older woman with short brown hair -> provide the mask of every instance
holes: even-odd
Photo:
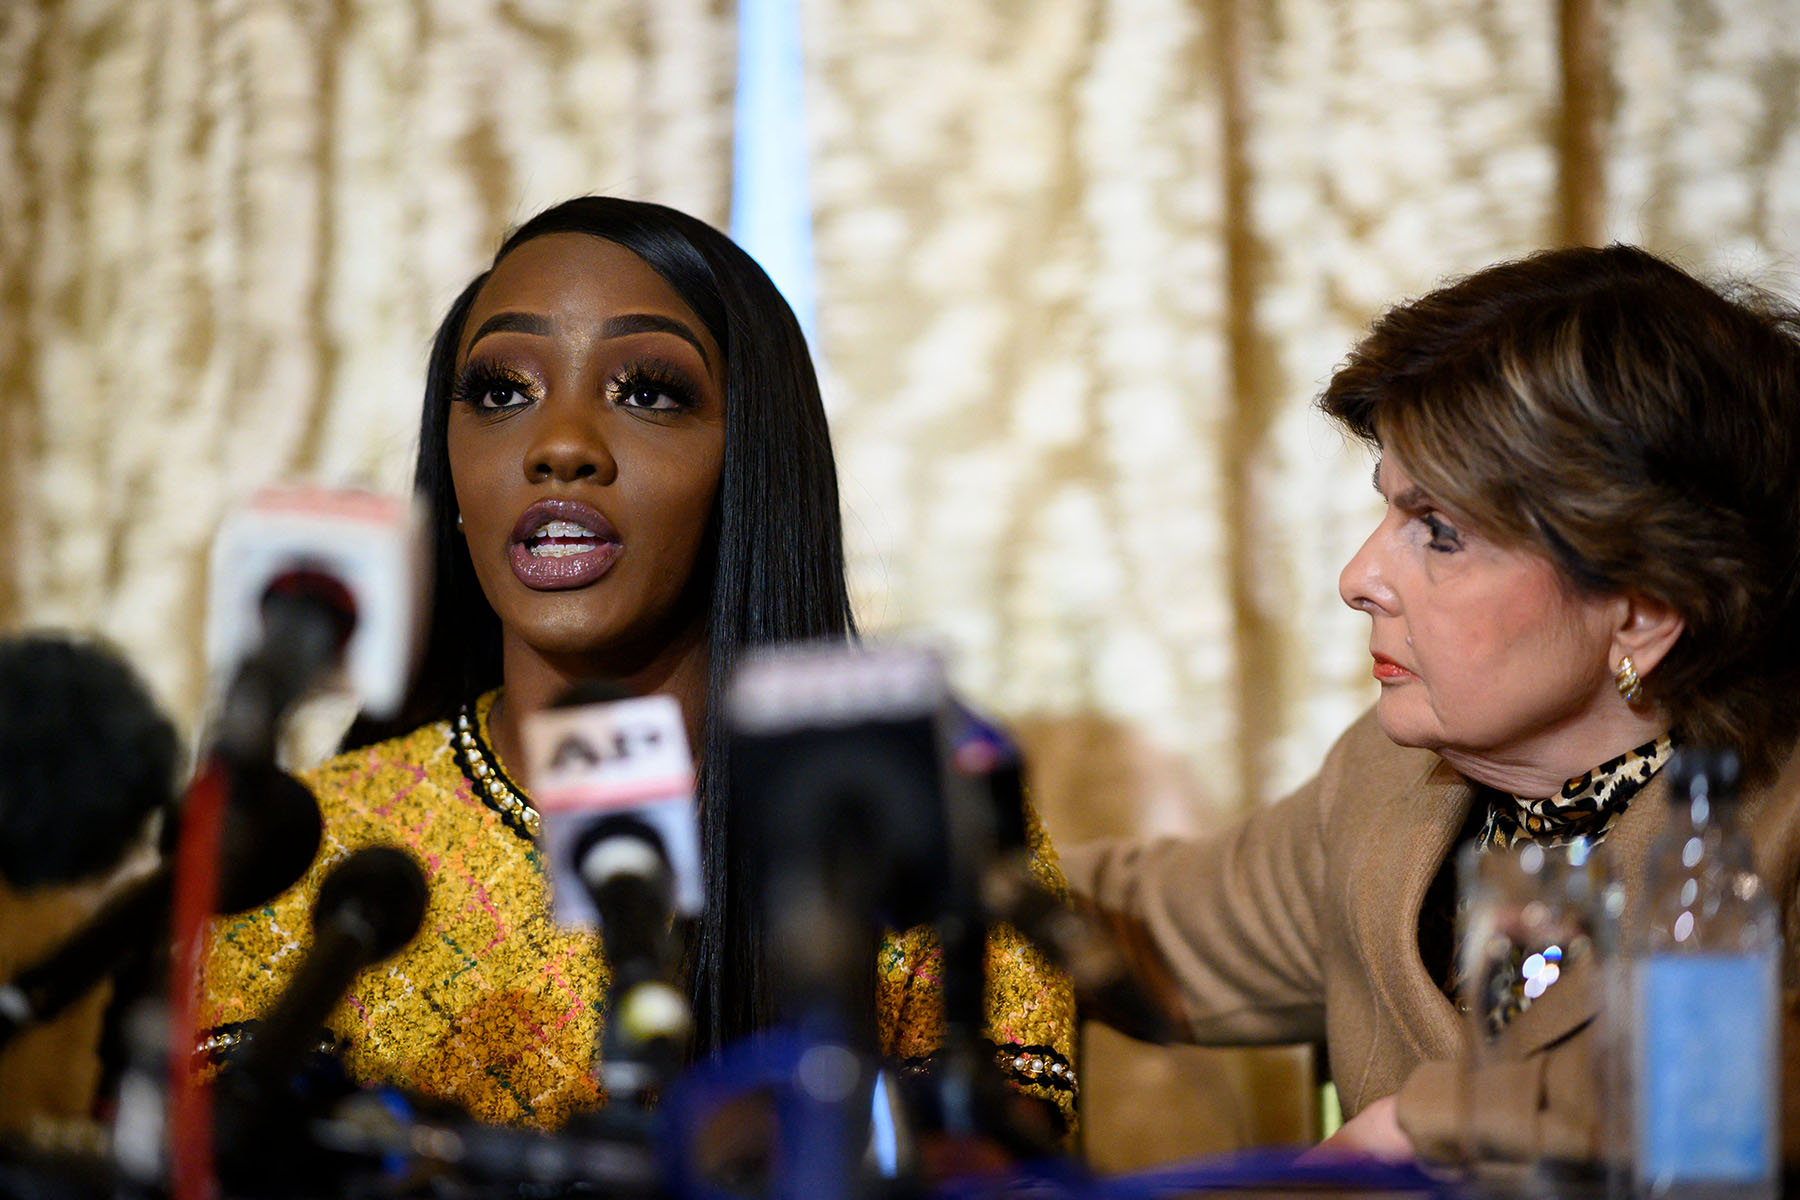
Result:
[[[1369,615],[1377,705],[1338,740],[1313,780],[1220,838],[1077,848],[1064,857],[1073,885],[1121,924],[1176,984],[1193,1041],[1325,1041],[1347,1116],[1343,1142],[1393,1156],[1451,1152],[1461,1023],[1452,996],[1453,860],[1459,848],[1604,839],[1629,872],[1664,821],[1662,767],[1677,744],[1731,748],[1742,758],[1757,866],[1788,910],[1800,871],[1800,767],[1794,764],[1800,700],[1800,318],[1759,292],[1722,293],[1635,247],[1552,250],[1482,271],[1386,313],[1331,380],[1320,406],[1374,449],[1385,515],[1339,576],[1344,602]],[[1593,1070],[1597,980],[1575,963],[1501,1033],[1532,1086],[1495,1088],[1516,1111],[1499,1154],[1597,1155]]]

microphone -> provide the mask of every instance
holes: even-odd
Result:
[[[522,731],[528,776],[542,819],[543,848],[551,867],[553,909],[560,924],[599,927],[612,977],[609,1008],[600,1060],[606,1084],[616,1100],[639,1096],[668,1077],[679,1063],[693,1024],[686,997],[668,981],[674,967],[673,921],[698,914],[704,898],[693,772],[680,705],[669,695],[633,697],[615,685],[592,682],[573,687],[551,707],[528,718]]]
[[[61,633],[39,632],[0,636],[0,983],[48,956],[116,890],[153,862],[155,830],[170,810],[181,751],[177,731],[117,649],[98,640]],[[107,1002],[96,994],[54,1022],[36,1014],[34,1000],[14,982],[0,989],[0,1073],[11,1085],[0,1099],[0,1128],[86,1113],[107,1089],[112,1063]],[[16,1037],[25,1025],[41,1026],[29,1040]],[[136,976],[121,981],[121,990],[135,989]]]
[[[108,647],[62,635],[38,634],[0,639],[0,879],[21,890],[93,879],[117,868],[133,846],[143,840],[152,817],[171,808],[179,751],[178,734],[128,664]]]
[[[1044,887],[1031,872],[1032,859],[1025,826],[1024,763],[1020,748],[1001,728],[959,703],[953,721],[951,760],[958,774],[974,782],[990,811],[996,837],[994,857],[979,871],[978,886],[986,920],[1012,923],[1070,977],[1082,1009],[1143,1040],[1165,1043],[1177,1040],[1185,1023],[1171,982],[1133,963],[1131,931],[1113,928],[1094,910],[1070,904]]]
[[[952,700],[947,724],[950,761],[956,775],[976,781],[976,800],[986,811],[986,822],[993,838],[992,851],[998,855],[1030,854],[1025,817],[1024,775],[1022,754],[1017,744],[1003,728],[960,700]]]
[[[320,1028],[357,973],[397,952],[415,936],[422,922],[428,898],[427,882],[411,855],[395,846],[374,846],[355,851],[332,867],[321,883],[312,909],[313,943],[301,965],[237,1059],[235,1071],[259,1090],[278,1088],[309,1051]]]
[[[733,785],[762,873],[774,974],[792,1008],[855,1015],[859,1040],[872,1039],[873,961],[881,927],[903,928],[936,918],[950,886],[952,854],[940,725],[949,694],[942,664],[935,654],[913,647],[801,643],[747,652],[727,691],[726,714],[731,726]]]
[[[876,1097],[876,961],[883,927],[906,928],[943,914],[954,884],[953,824],[942,742],[942,716],[950,694],[939,657],[918,647],[820,643],[764,647],[745,653],[726,695],[735,809],[745,817],[752,856],[759,869],[769,965],[779,1010],[802,1031],[802,1062],[833,1064],[828,1087],[802,1070],[780,1104],[781,1143],[796,1147],[781,1194],[799,1196],[842,1194],[855,1177],[876,1114],[895,1117],[906,1142],[914,1132],[910,1113],[892,1113],[890,1089]],[[945,973],[961,965],[946,957]]]
[[[310,1194],[317,1181],[312,1174],[328,1167],[309,1147],[305,1117],[311,1099],[293,1081],[316,1042],[318,1031],[357,973],[397,952],[417,935],[429,897],[426,879],[410,854],[392,845],[359,849],[334,865],[322,880],[312,908],[313,942],[298,970],[219,1080],[219,1097],[214,1109],[218,1177],[229,1189],[260,1193],[278,1186]]]
[[[179,747],[177,732],[135,673],[113,647],[64,634],[40,633],[0,638],[0,981],[27,967],[26,974],[0,986],[0,1050],[6,1050],[20,1031],[56,1016],[128,955],[129,946],[85,975],[85,982],[64,1000],[41,1010],[29,967],[52,954],[142,860],[149,865],[153,829],[171,808]],[[8,1073],[27,1084],[0,1100],[0,1124],[16,1121],[47,1104],[83,1111],[92,1104],[90,1074],[84,1065],[99,1047],[101,1076],[107,1068],[104,1017],[92,1006],[9,1059]]]
[[[263,490],[223,521],[212,546],[209,565],[207,647],[216,671],[235,670],[231,695],[220,714],[220,744],[259,755],[274,723],[291,703],[325,678],[335,677],[355,694],[362,708],[376,716],[390,716],[399,708],[415,651],[428,566],[420,510],[412,501],[352,489],[288,486]]]
[[[258,769],[273,766],[279,722],[297,699],[328,678],[342,678],[370,712],[386,715],[398,710],[412,662],[425,557],[419,508],[407,501],[358,491],[288,486],[265,490],[222,522],[209,560],[207,644],[216,679],[228,679],[202,770],[190,788],[176,859],[179,872],[172,906],[176,953],[169,1017],[174,1045],[187,1045],[195,1035],[194,995],[180,984],[196,976],[205,953],[197,932],[212,906],[219,864],[221,776],[246,765]],[[183,1055],[171,1058],[171,1177],[176,1195],[197,1195],[208,1187],[207,1085]]]
[[[175,879],[174,863],[167,861],[113,893],[91,917],[50,954],[0,987],[0,1047],[24,1030],[55,1017],[147,944],[166,935]],[[316,854],[321,834],[320,817],[311,793],[293,776],[268,768],[233,777],[224,830],[224,872],[218,907],[222,912],[241,912],[266,903],[301,879]],[[248,794],[258,795],[259,803],[247,802]]]

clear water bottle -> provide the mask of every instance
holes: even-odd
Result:
[[[1560,847],[1529,843],[1512,848],[1465,846],[1458,856],[1459,893],[1456,980],[1466,1028],[1458,1118],[1463,1190],[1477,1200],[1493,1195],[1511,1200],[1572,1196],[1596,1182],[1593,1166],[1556,1158],[1521,1145],[1519,1110],[1528,1103],[1519,1090],[1539,1086],[1528,1062],[1534,1046],[1508,1034],[1515,1020],[1558,985],[1563,974],[1582,967],[1595,953],[1591,916],[1597,874],[1590,843],[1578,840]]]
[[[1752,1200],[1776,1195],[1779,1137],[1781,940],[1776,905],[1754,870],[1750,847],[1738,824],[1737,759],[1729,753],[1682,750],[1666,766],[1672,801],[1667,827],[1650,850],[1641,910],[1626,926],[1624,944],[1631,1022],[1629,1087],[1632,1136],[1632,1191],[1642,1200],[1693,1196],[1710,1200]]]

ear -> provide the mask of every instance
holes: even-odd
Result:
[[[1612,643],[1610,662],[1615,668],[1623,657],[1630,656],[1639,677],[1648,677],[1676,643],[1685,627],[1685,620],[1679,612],[1661,601],[1636,593],[1629,593],[1621,598],[1622,608]]]

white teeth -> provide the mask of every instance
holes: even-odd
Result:
[[[598,549],[602,543],[601,536],[594,531],[573,521],[561,519],[551,519],[537,529],[527,540],[526,545],[531,556],[541,558],[560,558],[589,553]]]
[[[533,536],[541,538],[545,537],[554,538],[582,537],[597,538],[598,536],[594,531],[570,521],[559,519],[554,519],[538,529]]]

